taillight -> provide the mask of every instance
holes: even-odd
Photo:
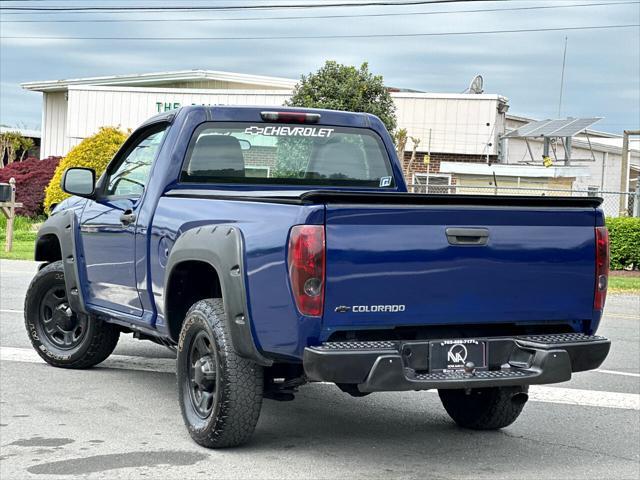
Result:
[[[316,113],[292,112],[262,111],[261,116],[262,120],[266,122],[289,123],[316,123],[321,119],[321,115]]]
[[[305,316],[321,316],[323,311],[324,299],[325,267],[325,238],[324,227],[320,225],[299,225],[292,227],[290,236],[288,254],[288,266],[291,285],[298,310]]]
[[[608,231],[606,227],[595,227],[596,253],[596,275],[594,301],[594,310],[601,310],[604,308],[606,297],[608,284],[609,262],[609,246]]]

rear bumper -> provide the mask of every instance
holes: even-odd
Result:
[[[303,362],[306,375],[310,380],[349,384],[356,384],[361,392],[470,388],[558,383],[569,380],[573,372],[595,369],[601,365],[610,350],[610,341],[604,337],[572,334],[535,335],[512,337],[495,337],[480,339],[487,342],[487,368],[469,373],[458,371],[453,372],[429,371],[429,341],[328,342],[318,346],[305,348]]]

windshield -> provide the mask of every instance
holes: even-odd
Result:
[[[394,187],[393,176],[386,151],[378,135],[367,129],[302,124],[238,123],[215,123],[199,128],[192,139],[181,176],[181,182],[311,185],[344,185],[368,187]]]

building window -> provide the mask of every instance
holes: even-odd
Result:
[[[435,174],[425,174],[417,173],[413,175],[413,193],[435,193],[439,194],[452,193],[451,182],[451,175]]]

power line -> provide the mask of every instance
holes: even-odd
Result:
[[[61,0],[0,0],[5,3],[14,2],[24,3],[45,2],[58,2]],[[138,0],[142,2],[159,3],[165,2],[169,3],[173,3],[186,2],[193,3],[193,0]],[[71,0],[77,3],[81,1],[86,2],[122,2],[126,0]],[[286,1],[284,0],[250,0],[254,2],[281,1]],[[305,0],[308,2],[325,2],[329,0]],[[348,2],[357,2],[361,0],[342,0]],[[208,0],[195,0],[197,2],[204,2]],[[231,1],[237,1],[235,0],[228,0]],[[494,1],[492,0],[485,0],[488,1]]]
[[[0,23],[135,23],[158,22],[199,22],[222,21],[250,21],[283,20],[326,19],[351,18],[391,17],[400,16],[421,16],[451,14],[500,12],[505,11],[523,11],[557,9],[610,6],[639,4],[640,0],[629,1],[577,4],[498,8],[420,12],[408,12],[357,14],[321,15],[307,16],[265,17],[233,18],[224,17],[210,18],[174,18],[120,19],[73,19],[51,20],[0,20]]]
[[[269,36],[239,37],[113,37],[73,37],[51,36],[0,36],[0,40],[14,40],[18,39],[27,40],[80,40],[139,41],[240,41],[263,40],[298,40],[321,39],[364,38],[388,38],[446,36],[463,36],[497,34],[529,33],[563,31],[618,29],[640,27],[640,24],[622,24],[618,25],[610,25],[588,26],[543,28],[479,31],[447,32],[415,33],[381,34],[322,35]]]
[[[505,2],[514,0],[392,0],[381,0],[377,1],[363,1],[351,3],[347,2],[332,3],[276,4],[267,5],[251,4],[237,5],[203,6],[198,5],[190,6],[102,6],[94,7],[72,6],[52,6],[42,7],[20,6],[0,7],[0,10],[6,10],[20,12],[23,14],[52,13],[87,13],[102,12],[113,13],[138,11],[142,12],[167,11],[221,11],[244,10],[279,9],[290,9],[360,7],[391,6],[404,6],[453,3],[467,3],[473,1],[494,1]],[[8,13],[16,16],[21,13]]]

